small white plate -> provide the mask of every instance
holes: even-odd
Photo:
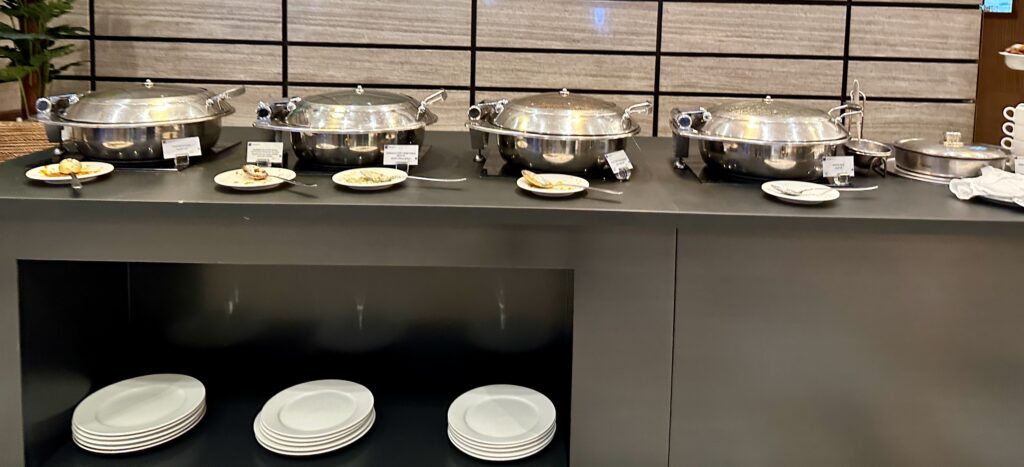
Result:
[[[344,187],[356,190],[366,191],[381,190],[386,189],[403,182],[407,179],[408,173],[397,169],[385,167],[365,167],[363,168],[350,169],[335,174],[332,178],[333,182]],[[357,177],[366,172],[382,175],[388,177],[393,177],[389,181],[377,183],[360,183],[352,180],[353,177]]]
[[[549,181],[556,184],[560,182],[573,185],[579,185],[582,187],[574,187],[566,186],[561,189],[555,188],[548,189],[535,187],[527,182],[524,177],[520,177],[516,183],[519,188],[539,196],[548,197],[565,197],[574,195],[583,191],[589,186],[589,182],[585,179],[570,175],[562,174],[546,173],[544,174],[537,174]]]
[[[201,382],[189,376],[177,374],[155,374],[128,379],[105,387],[88,396],[75,408],[72,418],[73,425],[83,432],[100,436],[117,437],[155,431],[171,425],[193,413],[196,407],[205,401],[205,388]]]
[[[374,398],[369,389],[357,383],[341,380],[319,380],[300,384],[284,390],[271,398],[263,407],[260,418],[264,428],[273,433],[290,439],[320,439],[342,431],[364,421],[374,408]]]
[[[49,164],[42,166],[36,167],[27,171],[25,175],[30,179],[56,185],[66,185],[71,183],[71,176],[50,176],[44,175],[44,169],[48,172],[55,172],[57,168],[58,164]],[[84,182],[89,181],[110,173],[114,171],[114,166],[108,163],[102,162],[85,161],[81,163],[84,170],[91,173],[78,175],[79,182]]]
[[[349,436],[328,444],[318,446],[304,447],[299,448],[282,445],[264,437],[262,431],[258,416],[254,423],[254,433],[258,443],[267,450],[278,454],[290,456],[310,456],[327,453],[340,449],[357,441],[363,437],[372,427],[375,421],[375,412],[372,412],[369,418],[359,430]]]
[[[540,452],[549,445],[554,438],[553,432],[550,436],[544,438],[536,446],[517,451],[502,453],[497,453],[475,449],[462,443],[449,432],[449,439],[455,447],[465,454],[478,459],[490,461],[510,461],[517,460],[532,456]]]
[[[157,438],[135,444],[119,445],[107,445],[94,443],[81,438],[75,434],[71,434],[74,442],[79,448],[92,452],[102,454],[118,454],[134,452],[152,448],[169,442],[187,433],[199,423],[205,414],[205,409],[198,413],[197,417],[186,425],[174,430],[168,432]]]
[[[261,180],[254,179],[245,174],[242,169],[235,169],[223,172],[215,176],[214,181],[217,185],[241,191],[256,191],[274,188],[284,183],[284,181],[273,177],[268,177]],[[294,180],[297,174],[293,171],[285,168],[269,167],[263,167],[269,174],[289,180]]]
[[[840,192],[830,187],[818,184],[808,182],[785,180],[776,180],[763,183],[761,187],[763,192],[784,201],[796,204],[818,204],[834,200],[840,197]],[[776,187],[780,187],[790,190],[810,190],[798,196],[790,195],[781,191]]]
[[[527,443],[540,437],[554,424],[556,416],[554,405],[545,395],[528,388],[511,385],[490,385],[471,390],[461,395],[453,401],[448,411],[448,420],[450,427],[464,437],[477,442],[495,445],[515,445]]]

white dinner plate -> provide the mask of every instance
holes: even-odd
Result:
[[[327,453],[340,449],[357,441],[363,437],[372,427],[375,421],[375,413],[371,413],[369,418],[359,430],[351,435],[334,442],[319,446],[303,447],[294,447],[282,445],[264,437],[259,424],[259,419],[254,420],[254,433],[258,443],[266,449],[274,453],[290,456],[310,456]]]
[[[543,439],[537,446],[519,451],[500,453],[479,450],[468,446],[453,438],[451,432],[449,432],[449,439],[457,449],[469,456],[483,460],[492,461],[510,461],[517,460],[532,456],[540,452],[549,445],[554,438],[553,434]]]
[[[356,190],[369,191],[386,189],[398,184],[403,183],[407,178],[408,174],[401,170],[385,167],[365,167],[346,170],[335,174],[332,178],[333,182],[341,186]],[[365,172],[370,172],[394,178],[388,181],[379,183],[356,183],[347,179],[351,177],[356,176]]]
[[[807,182],[787,180],[776,180],[763,183],[761,187],[763,192],[784,201],[796,204],[819,204],[837,199],[840,195],[839,191],[827,186],[819,184]],[[805,193],[797,196],[784,193],[777,187],[780,187],[791,190],[809,190]]]
[[[177,429],[166,433],[161,437],[135,444],[117,445],[97,444],[81,438],[72,433],[72,438],[75,444],[82,449],[95,453],[108,454],[117,454],[134,452],[152,448],[169,442],[183,435],[188,432],[200,422],[205,414],[205,409],[191,422]]]
[[[286,389],[274,396],[264,405],[260,419],[267,430],[287,438],[311,439],[322,438],[349,428],[366,419],[374,407],[374,397],[366,387],[354,382],[339,380],[319,380],[303,383]]]
[[[204,412],[206,407],[204,402],[187,416],[180,420],[156,430],[142,432],[125,436],[104,436],[92,434],[82,431],[72,423],[72,432],[81,439],[98,444],[115,443],[129,444],[142,442],[151,439],[159,437],[169,432],[177,429],[192,422]]]
[[[277,187],[285,182],[279,178],[270,177],[260,180],[254,179],[245,174],[242,169],[235,169],[223,172],[215,176],[214,181],[217,185],[241,191],[254,191],[265,190]],[[283,178],[289,180],[294,180],[296,176],[295,172],[286,168],[268,167],[264,167],[268,174]]]
[[[534,440],[527,441],[522,444],[512,445],[492,445],[475,441],[465,437],[452,428],[448,428],[449,435],[460,442],[463,445],[484,452],[491,452],[499,454],[511,451],[519,451],[534,447],[542,443],[548,437],[553,436],[557,423],[551,426],[547,431]]]
[[[290,438],[284,437],[266,429],[265,425],[261,420],[259,425],[262,435],[267,439],[283,446],[305,447],[313,445],[324,445],[332,443],[352,435],[362,429],[368,421],[375,417],[375,411],[371,410],[367,418],[359,422],[355,425],[349,428],[336,433],[331,434],[321,438]]]
[[[105,387],[86,397],[73,411],[72,422],[80,431],[98,436],[126,436],[159,430],[185,418],[205,401],[205,388],[201,382],[189,376],[177,374],[155,374],[128,379]]]
[[[52,166],[54,171],[59,164],[49,164],[42,166],[36,167],[27,171],[25,175],[30,179],[51,184],[64,185],[71,183],[71,176],[48,176],[43,174],[44,169]],[[79,182],[86,182],[110,173],[114,171],[114,166],[108,163],[102,162],[85,161],[81,162],[83,169],[92,173],[78,175]]]
[[[528,388],[512,385],[490,385],[471,390],[461,395],[453,401],[448,411],[448,421],[450,426],[462,436],[477,442],[500,445],[509,445],[522,444],[538,438],[554,424],[556,415],[554,405],[545,395]]]
[[[561,189],[553,188],[548,189],[544,188],[539,188],[529,184],[524,177],[520,177],[516,182],[517,187],[525,191],[544,197],[565,197],[574,195],[583,191],[589,186],[589,182],[585,179],[578,177],[564,174],[544,173],[539,175],[551,182],[556,184],[560,182],[573,185],[579,185],[583,187],[571,187],[567,186]]]

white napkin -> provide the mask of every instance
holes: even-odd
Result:
[[[982,174],[978,177],[957,179],[950,182],[949,186],[952,193],[962,200],[966,200],[979,196],[1007,203],[1015,203],[1024,207],[1024,174],[1017,174],[991,167],[985,167],[981,169]]]

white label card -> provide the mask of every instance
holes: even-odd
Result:
[[[392,165],[397,166],[402,165],[413,166],[418,165],[419,145],[387,145],[384,147],[383,164],[390,166]]]
[[[625,151],[619,150],[605,155],[605,159],[613,173],[618,174],[627,171],[632,170],[633,166],[630,161],[628,156]]]
[[[186,138],[172,139],[163,140],[162,145],[163,155],[164,159],[174,159],[178,157],[193,157],[202,156],[202,151],[199,137],[190,137]]]
[[[247,142],[246,162],[252,164],[262,163],[273,164],[283,164],[283,152],[284,142]]]
[[[832,178],[842,176],[854,176],[855,172],[854,160],[853,156],[838,156],[836,157],[825,157],[823,163],[823,176],[826,178]]]
[[[1024,175],[1024,156],[1015,156],[1014,167],[1015,173],[1019,174]]]

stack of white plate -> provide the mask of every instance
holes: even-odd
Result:
[[[125,380],[103,388],[85,398],[75,409],[72,418],[72,438],[76,445],[88,451],[103,454],[120,454],[148,449],[168,442],[186,433],[202,419],[206,410],[204,385],[193,377],[175,374],[155,374]]]
[[[555,408],[551,401],[541,393],[525,387],[510,385],[490,385],[471,390],[458,397],[450,406],[448,412],[448,435],[451,442],[463,453],[476,458],[489,461],[510,461],[526,458],[543,450],[553,439],[555,432]]]
[[[253,429],[257,440],[264,448],[279,454],[291,456],[308,456],[327,453],[354,443],[369,431],[375,421],[374,400],[372,393],[365,387],[354,382],[339,380],[320,380],[300,384],[281,391],[267,402],[255,419]]]

